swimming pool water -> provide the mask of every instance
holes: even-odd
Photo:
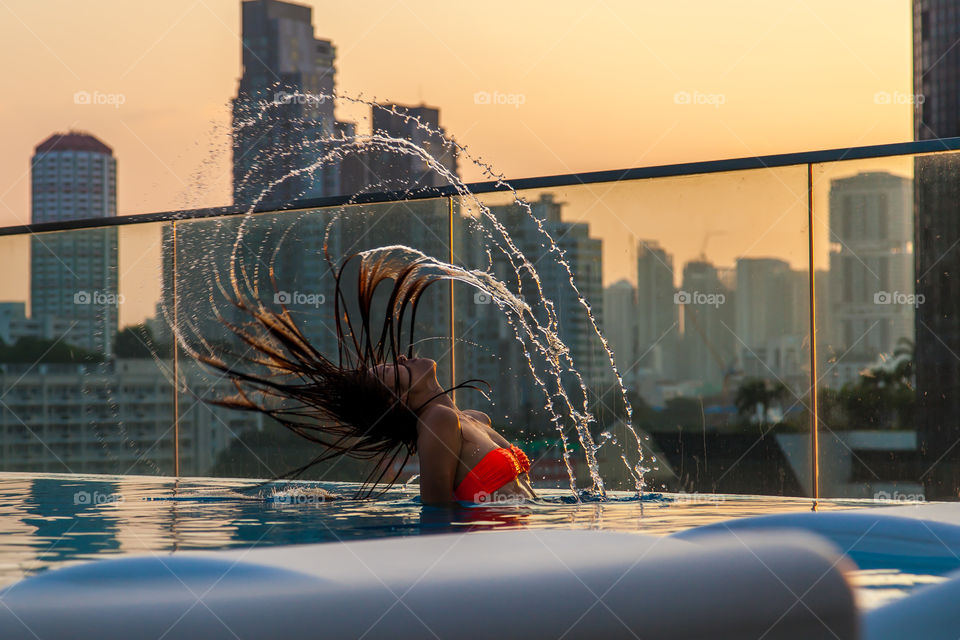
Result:
[[[0,587],[43,570],[115,554],[149,553],[324,542],[478,530],[530,528],[600,529],[663,535],[727,519],[811,509],[809,498],[699,494],[652,494],[640,500],[626,493],[612,492],[608,501],[574,502],[569,491],[543,490],[541,503],[480,505],[447,510],[421,506],[416,487],[396,487],[377,499],[350,500],[355,484],[286,481],[255,488],[256,481],[201,478],[179,479],[138,476],[93,476],[0,473]],[[892,567],[859,572],[853,577],[861,606],[871,607],[907,594],[911,589],[943,579],[935,573],[917,575]],[[870,500],[820,500],[820,511],[876,505]]]

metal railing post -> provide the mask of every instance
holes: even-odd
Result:
[[[177,282],[178,278],[177,257],[177,221],[172,221],[172,282],[171,287],[172,291],[173,339],[172,347],[173,351],[173,376],[174,382],[173,389],[174,395],[173,399],[174,439],[173,447],[174,463],[174,476],[178,478],[180,474],[179,455],[179,365],[178,357],[179,347],[175,333],[178,327],[178,299]]]
[[[808,250],[808,257],[810,353],[811,404],[810,408],[811,466],[811,495],[813,499],[812,511],[817,509],[819,497],[819,452],[818,429],[818,394],[816,315],[814,236],[813,191],[812,164],[807,164]]]
[[[449,323],[448,330],[450,337],[450,386],[453,387],[456,383],[456,354],[455,329],[454,279],[449,280]],[[454,204],[452,196],[448,196],[448,262],[453,265],[454,211]],[[456,391],[451,391],[451,399],[456,403]]]

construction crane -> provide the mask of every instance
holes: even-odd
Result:
[[[706,250],[708,243],[709,239],[714,236],[719,235],[725,234],[726,232],[722,230],[711,230],[705,232],[700,251],[698,258],[700,261],[705,262],[707,261]]]

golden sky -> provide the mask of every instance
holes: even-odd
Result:
[[[648,1],[540,2],[390,0],[381,2],[304,2],[314,7],[315,36],[331,39],[338,49],[339,91],[381,100],[438,105],[446,131],[508,178],[904,141],[912,136],[911,106],[903,99],[911,91],[911,3],[907,0]],[[29,220],[29,161],[35,145],[54,132],[74,128],[89,131],[112,147],[118,160],[118,208],[120,215],[229,203],[229,99],[235,94],[240,73],[239,0],[96,1],[4,0],[0,4],[0,56],[7,88],[0,100],[0,224],[20,224]],[[796,240],[775,241],[777,230],[757,244],[713,237],[710,245],[724,262],[749,248],[752,255],[795,253]],[[752,197],[733,206],[742,229],[727,235],[752,234],[771,214],[771,203]],[[131,241],[129,250],[121,249],[121,282],[158,264],[156,250]],[[681,233],[677,255],[695,254],[713,220],[697,220]],[[77,90],[122,95],[123,105],[76,105],[72,99]],[[524,104],[476,104],[474,94],[482,91],[517,96]],[[648,213],[655,203],[620,198],[616,216]],[[571,217],[592,219],[602,208],[588,212],[570,195]],[[786,199],[775,199],[776,209],[792,206],[781,183],[768,180]],[[598,234],[617,234],[617,224],[597,221]],[[357,109],[338,109],[340,118],[360,119]],[[482,178],[478,170],[463,166],[468,181]],[[783,233],[796,234],[806,221],[783,227]],[[675,211],[659,210],[658,216],[669,222]],[[8,300],[9,291],[11,284],[0,286],[0,296]],[[877,99],[878,92],[894,96],[889,102]],[[584,202],[607,190],[601,185]],[[147,313],[130,309],[127,319]]]

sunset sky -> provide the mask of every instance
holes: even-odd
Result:
[[[907,0],[688,1],[502,2],[479,3],[402,0],[378,2],[302,2],[314,7],[315,36],[332,40],[337,49],[337,84],[342,94],[438,106],[445,131],[509,178],[905,141],[911,139],[911,3]],[[0,62],[8,77],[0,108],[0,225],[29,221],[29,162],[34,146],[52,133],[73,128],[91,132],[112,147],[118,160],[118,209],[120,215],[230,203],[229,105],[240,76],[239,0],[97,1],[0,0]],[[738,216],[738,227],[710,241],[717,260],[728,263],[748,248],[750,255],[790,254],[790,262],[803,260],[805,221],[795,221],[794,204],[779,177],[762,179],[785,197],[747,207],[731,196],[715,213]],[[681,228],[666,217],[674,213],[637,200],[647,187],[639,187],[620,204],[674,223],[676,253],[684,260],[698,252],[705,232],[723,223],[696,220]],[[592,192],[564,193],[575,219],[608,188],[601,185]],[[123,96],[121,106],[73,104],[78,90]],[[777,216],[784,207],[791,210],[789,229],[761,235],[758,225]],[[475,104],[474,95],[481,90],[514,96],[514,105]],[[599,233],[626,237],[621,226],[594,218]],[[120,265],[151,264],[156,260],[127,252]],[[620,187],[592,216],[611,216],[603,208],[626,191]],[[338,108],[339,118],[360,120],[358,109]],[[462,165],[466,180],[483,179],[478,169]],[[642,237],[656,232],[640,223],[631,232]],[[712,198],[701,192],[693,201],[710,204]],[[677,94],[693,96],[689,104],[678,103]],[[609,283],[624,268],[616,267],[605,278]]]

